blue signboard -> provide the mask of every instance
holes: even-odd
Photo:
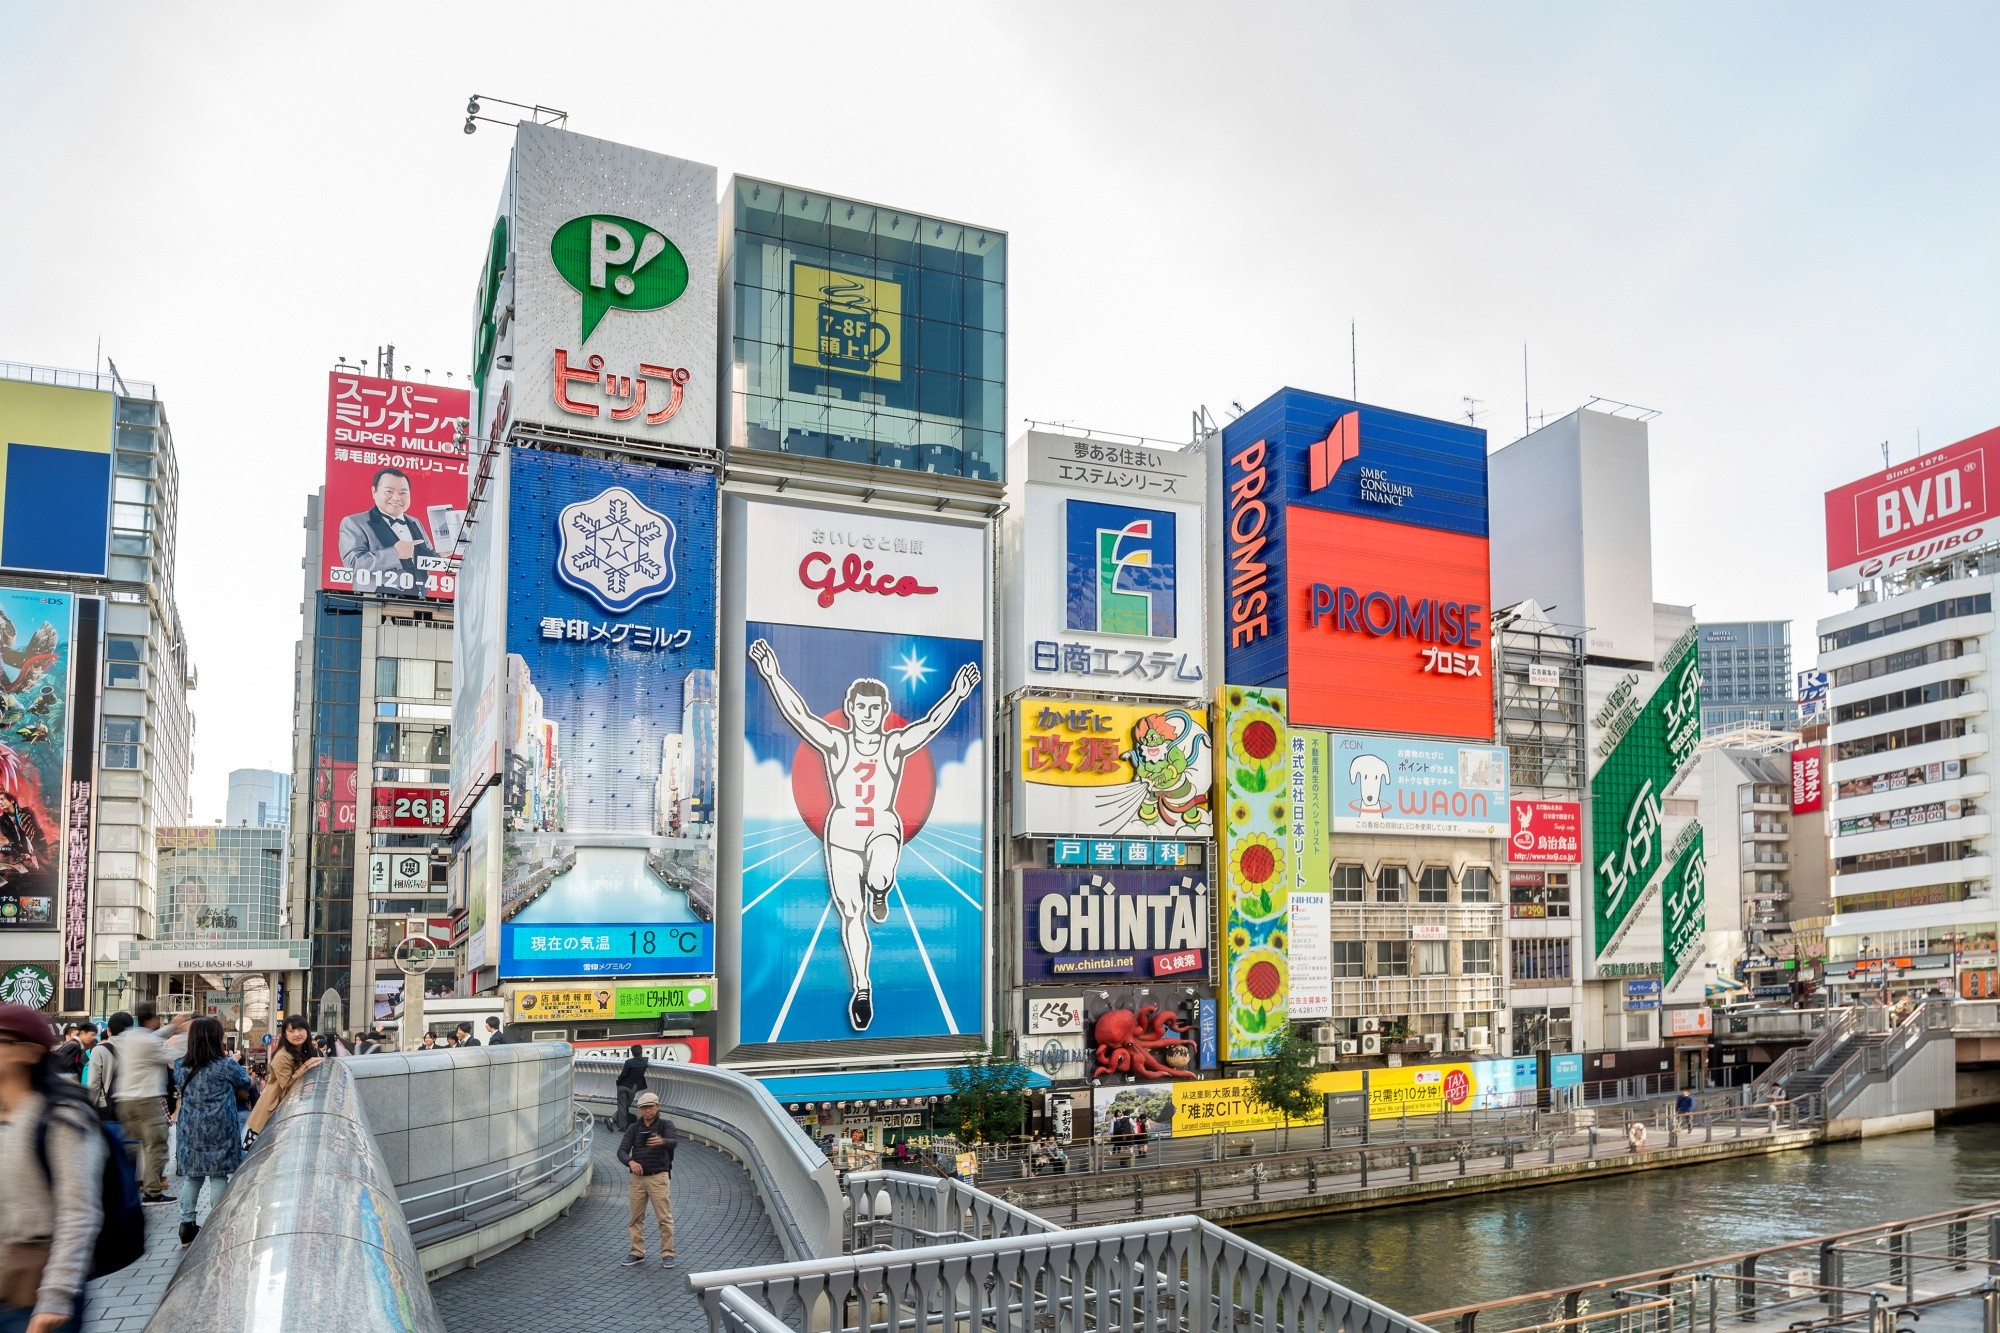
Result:
[[[716,488],[709,473],[516,448],[509,455],[504,739],[500,756],[505,832],[501,901],[516,905],[505,921],[500,963],[502,977],[679,975],[712,967],[716,761]],[[681,953],[647,951],[640,931],[702,941],[699,964]],[[574,952],[549,951],[549,940],[579,940]]]
[[[706,922],[663,924],[656,922],[602,923],[591,925],[528,925],[509,922],[503,927],[499,974],[501,978],[586,977],[612,978],[710,974],[714,968],[714,927]]]
[[[1286,387],[1249,410],[1223,429],[1226,680],[1236,684],[1281,687],[1288,683],[1287,508],[1294,506],[1482,538],[1487,535],[1486,434],[1478,429]]]
[[[1634,979],[1625,981],[1625,995],[1630,998],[1637,998],[1660,995],[1662,987],[1662,981],[1656,978],[1651,979]]]
[[[1198,1068],[1203,1071],[1215,1071],[1218,1067],[1219,1037],[1219,1021],[1218,1002],[1213,998],[1202,998],[1197,1001],[1198,1015]]]
[[[1205,981],[1209,974],[1210,888],[1200,871],[1139,870],[1110,873],[1086,870],[1026,870],[1020,875],[1023,922],[1022,979],[1028,982],[1146,980],[1181,977]]]
[[[1584,1057],[1580,1054],[1555,1054],[1550,1057],[1550,1087],[1557,1089],[1580,1086],[1583,1081]]]

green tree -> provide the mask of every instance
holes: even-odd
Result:
[[[1256,1102],[1281,1116],[1285,1126],[1285,1147],[1289,1148],[1289,1129],[1292,1122],[1309,1120],[1323,1109],[1322,1094],[1312,1086],[1318,1072],[1314,1064],[1316,1049],[1313,1043],[1296,1028],[1288,1027],[1272,1043],[1268,1056],[1255,1065],[1251,1077],[1251,1095]]]
[[[991,1049],[985,1054],[946,1072],[952,1092],[951,1115],[962,1141],[975,1144],[1005,1141],[1022,1133],[1027,1112],[1026,1093],[1031,1073],[1007,1053],[1011,1033],[996,1032]]]

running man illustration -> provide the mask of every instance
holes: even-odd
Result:
[[[891,706],[886,684],[866,676],[848,685],[842,706],[845,728],[816,715],[782,673],[774,649],[761,637],[749,646],[748,655],[771,690],[782,716],[804,741],[822,755],[832,796],[823,834],[824,856],[833,905],[841,919],[841,935],[852,992],[848,1016],[855,1031],[864,1031],[872,1024],[871,938],[867,923],[887,923],[889,891],[895,886],[905,833],[894,804],[907,760],[933,742],[977,686],[981,674],[972,663],[960,667],[948,692],[924,717],[893,730],[886,729]]]

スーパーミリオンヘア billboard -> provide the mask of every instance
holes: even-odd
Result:
[[[320,586],[324,590],[449,602],[455,597],[458,562],[456,550],[467,507],[466,422],[469,391],[336,371],[329,374]]]

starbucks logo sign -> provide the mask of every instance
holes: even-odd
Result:
[[[18,1004],[38,1009],[44,1006],[54,994],[55,984],[49,971],[34,964],[17,964],[0,975],[0,1002]]]

